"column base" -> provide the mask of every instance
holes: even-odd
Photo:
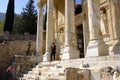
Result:
[[[43,62],[48,61],[50,61],[50,52],[46,52],[43,56]]]
[[[87,48],[87,52],[85,56],[85,57],[98,56],[103,56],[108,55],[108,45],[106,44],[101,40],[92,40],[94,41],[90,41]]]
[[[116,40],[112,41],[110,46],[109,49],[109,55],[113,55],[120,54],[120,40]]]
[[[64,51],[61,57],[62,60],[69,59],[74,59],[79,58],[80,53],[79,52],[76,48],[70,47],[66,47],[65,46]]]

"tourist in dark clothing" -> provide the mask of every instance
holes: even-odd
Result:
[[[51,51],[50,58],[52,62],[53,58],[52,60],[53,57],[55,61],[56,48],[56,47],[55,43],[52,43],[51,47]]]

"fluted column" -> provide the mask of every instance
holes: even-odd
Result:
[[[47,26],[46,30],[47,28],[46,33],[46,52],[43,57],[43,61],[50,61],[50,47],[52,43],[53,41],[54,43],[54,31],[53,18],[53,0],[47,0]]]
[[[85,56],[85,57],[94,56],[98,56],[107,55],[108,53],[107,47],[108,47],[103,41],[101,38],[100,29],[100,0],[87,0],[88,2],[88,12],[89,26],[89,30],[90,40],[87,48],[87,52]]]
[[[69,59],[78,58],[79,56],[79,51],[77,49],[77,41],[75,40],[77,40],[76,36],[75,27],[75,22],[74,7],[74,0],[65,0],[65,47],[64,52],[62,56],[62,59]]]
[[[42,42],[43,44],[43,5],[42,4],[38,4],[38,14],[37,27],[37,34],[36,45],[36,49],[37,55],[36,53],[37,58],[37,62],[42,61],[43,54],[42,50],[43,52],[42,44],[43,46]]]
[[[110,0],[110,5],[111,15],[112,25],[112,29],[111,29],[113,33],[111,34],[113,34],[109,49],[109,54],[112,55],[116,54],[120,54],[120,8],[119,10],[120,6],[120,1],[118,0]]]

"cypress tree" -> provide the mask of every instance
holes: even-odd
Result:
[[[10,31],[8,32],[12,33],[12,31],[14,20],[14,0],[9,0],[8,4],[7,9],[5,20],[4,27],[3,31]]]

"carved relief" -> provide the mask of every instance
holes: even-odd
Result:
[[[111,67],[105,67],[101,69],[101,80],[112,80],[113,70],[113,68]]]
[[[119,70],[120,67],[117,66],[114,70],[112,67],[105,67],[101,69],[101,80],[120,80],[120,68]]]
[[[58,26],[64,25],[64,17],[62,16],[63,17],[59,17],[58,20]]]
[[[120,67],[118,65],[115,70],[114,68],[113,79],[114,80],[120,80]]]

